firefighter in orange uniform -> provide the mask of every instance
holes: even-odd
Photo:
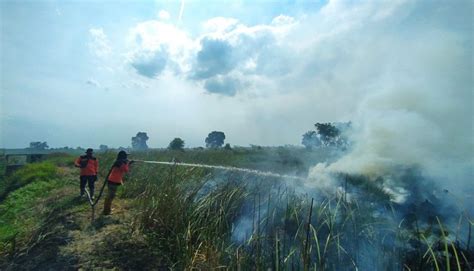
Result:
[[[82,197],[84,196],[86,184],[88,184],[90,195],[93,199],[95,184],[96,179],[97,181],[98,165],[98,159],[93,156],[93,149],[89,148],[86,151],[86,155],[81,156],[75,160],[75,166],[80,168],[80,196]]]
[[[115,197],[116,193],[118,187],[123,184],[123,175],[129,171],[129,165],[135,162],[127,160],[127,153],[123,150],[118,153],[117,158],[113,166],[107,179],[108,192],[106,198],[105,198],[103,214],[106,215],[110,215],[111,211],[111,206],[112,202]]]

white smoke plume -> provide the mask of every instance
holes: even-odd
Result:
[[[342,172],[372,176],[395,176],[400,167],[415,167],[420,170],[423,177],[435,181],[441,188],[458,193],[465,201],[472,197],[472,182],[474,178],[473,82],[472,21],[469,14],[472,9],[472,2],[456,1],[450,4],[446,3],[429,4],[425,3],[395,5],[384,13],[384,19],[380,22],[380,9],[371,10],[370,5],[365,6],[367,18],[352,18],[352,24],[346,24],[347,28],[338,28],[344,33],[343,38],[337,33],[331,38],[333,43],[338,44],[350,40],[352,61],[345,61],[346,68],[336,68],[332,75],[343,77],[349,66],[359,68],[352,70],[353,86],[346,78],[334,86],[343,84],[349,88],[355,88],[348,93],[360,95],[355,101],[356,113],[349,118],[353,121],[353,131],[351,137],[354,143],[353,147],[348,154],[331,164],[318,164],[310,171],[310,177],[325,183],[331,182],[331,178],[326,175],[331,172]],[[380,32],[376,40],[367,40],[362,32],[386,29]],[[342,4],[335,0],[322,14],[337,10]],[[421,17],[418,22],[407,27],[404,21],[413,22],[413,15]],[[345,18],[351,14],[351,8],[345,7],[348,11]],[[459,14],[456,18],[447,14]],[[343,20],[338,26],[344,25]],[[364,80],[364,84],[357,83]]]

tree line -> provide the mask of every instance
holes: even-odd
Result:
[[[225,149],[230,149],[231,147],[229,143],[224,146],[225,136],[224,132],[218,131],[211,131],[205,139],[205,144],[207,148],[221,148],[223,145]],[[147,142],[149,138],[146,132],[139,132],[131,138],[131,145],[132,149],[137,150],[145,150],[149,149]],[[185,141],[180,138],[175,138],[168,144],[168,149],[175,150],[183,150],[185,146]],[[26,149],[39,150],[45,150],[49,149],[47,142],[39,142],[31,142],[29,147]],[[106,151],[110,148],[106,145],[102,144],[98,147],[100,151]],[[69,150],[73,150],[74,148],[65,147],[59,149]],[[81,147],[77,147],[75,150],[83,150]],[[127,148],[119,147],[119,149],[125,149]]]
[[[307,132],[303,134],[301,143],[308,149],[312,149],[329,146],[333,147],[344,148],[348,147],[349,143],[347,135],[348,132],[351,128],[351,122],[335,122],[331,123],[318,123],[314,124],[315,129]],[[220,131],[212,131],[207,136],[204,141],[206,148],[217,148],[232,149],[229,143],[224,145],[226,136],[224,132]],[[146,132],[139,132],[131,138],[131,148],[135,150],[145,150],[149,149],[147,142],[150,139]],[[173,150],[184,150],[185,142],[182,138],[177,137],[172,139],[168,146],[168,149]],[[29,147],[26,149],[43,150],[49,149],[47,142],[35,141],[37,142],[31,142]],[[106,145],[102,144],[98,147],[100,151],[106,151],[110,148]],[[74,150],[73,148],[65,147],[59,149]],[[82,150],[82,147],[77,147],[76,150]],[[119,147],[119,149],[127,149],[123,147]]]
[[[218,131],[211,131],[205,139],[205,144],[207,148],[220,148],[224,145],[225,137],[224,132]],[[146,142],[149,138],[146,132],[138,132],[137,135],[131,138],[132,144],[132,149],[139,150],[146,150],[149,148]],[[175,138],[168,144],[168,149],[175,150],[183,150],[185,145],[185,141],[180,138]],[[227,149],[230,148],[230,144],[226,144],[225,148]]]

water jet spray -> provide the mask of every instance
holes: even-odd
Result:
[[[230,166],[212,165],[204,164],[190,163],[186,163],[174,161],[173,162],[157,161],[134,160],[135,162],[139,162],[152,164],[156,164],[176,166],[195,167],[215,169],[223,170],[227,171],[242,172],[261,176],[270,177],[283,178],[306,181],[306,178],[301,177],[292,175],[280,174],[272,172],[266,171],[261,171],[253,169],[234,167]]]

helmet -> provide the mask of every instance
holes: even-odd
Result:
[[[117,156],[117,160],[126,160],[128,155],[124,150],[123,150],[119,151],[119,152]]]

